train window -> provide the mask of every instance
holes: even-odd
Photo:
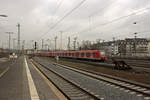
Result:
[[[81,53],[81,56],[84,56],[84,53]]]
[[[91,53],[86,53],[86,56],[89,57],[91,56]]]
[[[77,51],[76,56],[79,56],[79,53]]]

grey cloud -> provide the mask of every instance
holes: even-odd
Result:
[[[26,39],[27,41],[34,40],[35,40],[40,37],[40,38],[45,38],[45,39],[49,38],[53,39],[55,35],[59,36],[60,35],[59,31],[61,30],[65,32],[63,33],[64,43],[68,43],[66,37],[70,36],[75,37],[73,36],[78,36],[78,39],[81,40],[85,39],[90,40],[96,40],[97,38],[101,38],[105,40],[111,40],[113,36],[121,39],[124,38],[128,35],[128,36],[132,36],[132,32],[139,30],[139,28],[132,25],[133,22],[136,21],[138,22],[137,26],[139,26],[141,31],[148,30],[150,25],[149,20],[149,12],[146,13],[148,14],[141,14],[143,15],[129,17],[122,20],[117,21],[104,26],[100,24],[102,24],[110,21],[121,16],[124,16],[136,10],[150,6],[150,1],[148,0],[88,0],[60,23],[53,29],[52,30],[48,30],[55,25],[57,21],[61,19],[64,15],[77,5],[81,0],[63,0],[61,5],[57,10],[58,5],[59,4],[61,0],[1,0],[0,3],[0,10],[1,8],[0,14],[6,14],[10,17],[6,18],[0,18],[0,34],[2,34],[0,38],[2,40],[6,42],[7,36],[5,33],[7,31],[12,31],[16,33],[17,31],[16,25],[19,21],[21,24],[21,36],[22,40]],[[140,33],[143,34],[142,36],[148,35],[148,32],[144,33]],[[93,15],[90,20],[88,17],[92,15]],[[15,33],[13,37],[17,37],[17,33],[16,35]],[[42,37],[40,36],[45,33],[47,33]],[[96,30],[92,28],[97,27]],[[88,30],[84,32],[82,32],[82,31],[84,30]],[[57,12],[55,14],[56,8]],[[75,32],[75,35],[71,35],[74,34]]]

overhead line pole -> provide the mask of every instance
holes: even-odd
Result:
[[[44,48],[44,39],[42,39],[42,51]]]
[[[63,45],[62,40],[62,32],[64,31],[60,31],[61,37],[61,46],[60,50],[62,50],[62,43]]]
[[[70,52],[70,37],[68,37],[68,49]]]
[[[11,42],[10,44],[11,38],[11,34],[13,34],[13,32],[6,32],[9,36],[9,44],[8,42],[9,51],[10,53],[10,46]]]
[[[18,30],[18,54],[20,51],[20,24],[18,22],[17,26]]]
[[[77,37],[75,37],[74,40],[74,50],[76,50],[76,43]]]
[[[137,37],[136,35],[139,34],[135,32],[134,35],[135,35],[134,44],[135,54],[136,56],[136,51],[137,39],[136,41]]]
[[[55,38],[55,52],[57,49],[57,35]]]
[[[17,49],[15,47],[15,42],[16,38],[13,38],[13,50]]]

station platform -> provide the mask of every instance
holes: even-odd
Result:
[[[9,60],[5,62],[1,63],[0,64],[0,100],[60,100],[61,98],[54,89],[55,88],[51,88],[51,87],[42,76],[34,67],[33,65],[28,58],[29,57],[21,56],[16,59]]]

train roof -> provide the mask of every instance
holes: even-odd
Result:
[[[42,53],[46,53],[44,54],[49,53],[73,53],[77,52],[75,53],[79,52],[77,53],[86,52],[99,52],[101,50],[83,50],[79,51],[55,51],[57,52],[53,51],[45,52],[39,52]]]

